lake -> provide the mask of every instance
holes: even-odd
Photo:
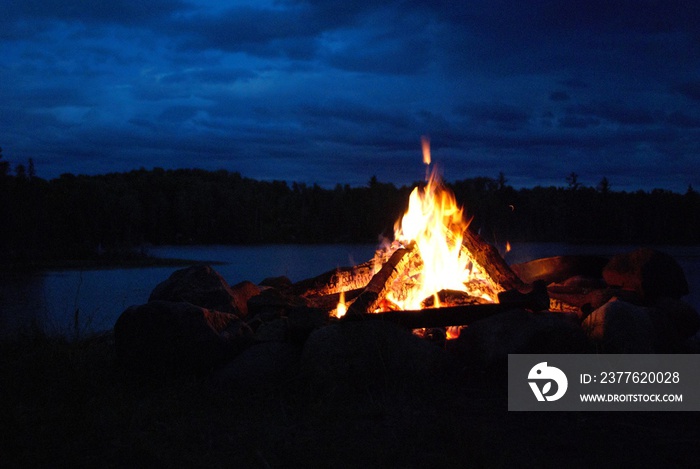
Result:
[[[39,324],[49,333],[70,336],[111,329],[118,317],[128,306],[145,303],[154,287],[173,273],[179,267],[148,267],[83,270],[55,270],[27,273],[0,273],[0,336],[9,336],[31,323]],[[149,252],[155,257],[184,259],[222,263],[213,266],[231,285],[248,279],[256,284],[265,278],[284,275],[296,282],[338,267],[358,264],[371,259],[376,249],[376,245],[266,245],[262,246],[170,246],[151,248]],[[511,264],[549,256],[572,254],[610,255],[627,252],[635,248],[628,246],[573,245],[561,243],[514,243],[510,252],[503,254],[506,261]],[[700,310],[700,246],[661,246],[657,248],[672,255],[684,269],[691,291],[684,299]]]

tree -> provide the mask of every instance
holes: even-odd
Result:
[[[581,185],[578,181],[578,176],[575,172],[571,172],[567,177],[566,180],[568,184],[570,190],[577,190],[580,186]]]
[[[504,190],[507,183],[507,180],[503,172],[499,172],[498,179],[498,190],[500,191]]]
[[[22,164],[17,164],[15,167],[15,174],[17,178],[18,179],[23,180],[27,178],[27,174],[26,167]]]
[[[36,176],[36,172],[34,163],[33,158],[29,158],[28,161],[27,174],[30,180],[34,179]]]
[[[610,185],[608,179],[604,176],[599,183],[597,187],[598,191],[604,195],[608,194],[610,190]]]
[[[9,173],[10,164],[6,161],[2,161],[2,149],[0,146],[0,177],[7,176]]]

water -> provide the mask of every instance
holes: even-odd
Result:
[[[179,267],[150,267],[146,268],[83,270],[61,270],[16,274],[0,273],[0,336],[11,335],[34,321],[50,333],[73,336],[111,329],[118,317],[128,306],[145,303],[154,287],[173,273]],[[273,245],[269,246],[223,246],[159,247],[151,249],[151,254],[158,257],[189,259],[196,261],[215,261],[223,264],[213,266],[231,285],[248,279],[256,284],[265,278],[284,275],[295,281],[315,276],[336,267],[358,264],[372,258],[376,245],[322,245],[318,246]],[[511,264],[544,257],[568,254],[581,254],[610,255],[627,252],[635,248],[628,246],[603,246],[571,245],[560,243],[516,243],[504,257]],[[684,269],[692,292],[683,298],[700,311],[700,246],[687,247],[663,246],[658,248],[672,255]]]

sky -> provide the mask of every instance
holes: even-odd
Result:
[[[605,176],[612,190],[700,189],[700,3],[694,0],[540,0],[400,1],[240,0],[4,0],[0,20],[0,145],[4,159],[15,165],[32,159],[38,176],[49,180],[63,173],[98,174],[153,167],[227,169],[255,179],[292,181],[331,187],[337,184],[364,185],[373,177],[402,186],[423,179],[420,136],[430,136],[433,157],[448,181],[503,174],[513,187],[565,186],[567,176],[574,171],[583,185],[595,187]]]

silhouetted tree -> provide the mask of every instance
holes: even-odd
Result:
[[[499,172],[498,181],[498,187],[499,191],[501,191],[505,189],[507,182],[507,180],[503,172]]]
[[[32,158],[28,158],[27,174],[29,179],[31,180],[35,178],[36,176],[36,172],[34,162]]]
[[[3,156],[2,153],[2,149],[0,146],[0,177],[3,177],[8,175],[9,174],[10,166],[9,162],[6,161],[2,161]]]
[[[15,174],[18,179],[23,180],[27,179],[27,174],[26,167],[22,164],[17,164],[15,167]]]
[[[580,184],[578,181],[578,177],[577,173],[573,172],[571,172],[566,178],[566,179],[569,189],[573,190],[577,190],[580,186]]]

